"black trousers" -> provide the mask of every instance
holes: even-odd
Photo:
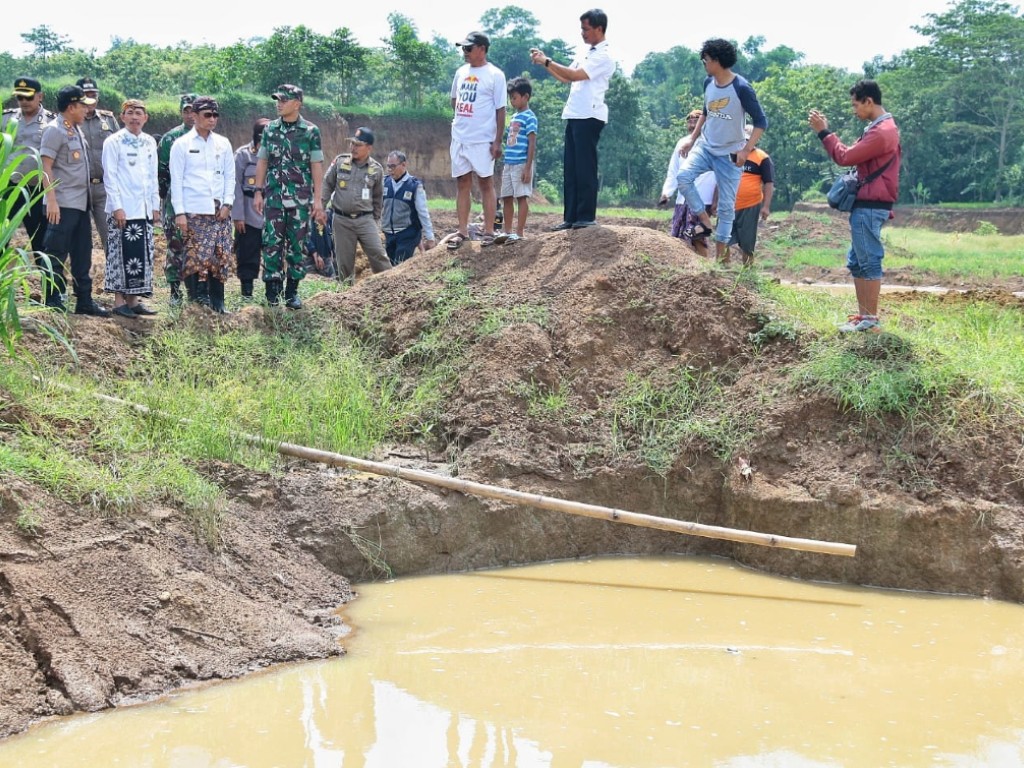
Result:
[[[235,232],[234,244],[237,261],[237,275],[240,280],[255,280],[259,278],[260,268],[262,261],[262,241],[263,233],[262,228],[253,227],[246,224],[244,233]]]
[[[64,270],[64,262],[70,255],[70,266],[73,290],[79,302],[88,304],[92,296],[92,281],[91,277],[92,251],[91,221],[89,212],[70,208],[60,207],[60,224],[47,226],[43,250],[50,258],[50,272],[54,282],[53,292],[62,294],[66,292],[67,285]],[[45,270],[47,264],[37,257],[37,264]]]
[[[598,142],[605,123],[595,118],[586,119],[570,119],[566,121],[563,163],[564,171],[563,193],[564,201],[564,221],[569,223],[595,221],[596,217],[598,186]]]
[[[32,251],[38,252],[43,250],[47,225],[44,199],[41,199],[29,207],[23,221],[23,225],[30,240]],[[15,213],[27,207],[24,198],[20,198],[14,209]]]

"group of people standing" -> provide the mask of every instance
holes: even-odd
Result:
[[[69,258],[77,314],[134,317],[156,313],[140,301],[152,292],[154,227],[163,221],[168,248],[164,269],[174,304],[187,299],[225,313],[224,281],[237,268],[243,298],[251,298],[261,270],[268,304],[300,309],[299,283],[310,269],[346,281],[353,277],[356,246],[361,246],[374,272],[386,270],[436,243],[422,182],[408,173],[406,154],[390,152],[386,168],[371,156],[374,132],[362,126],[350,139],[350,151],[337,156],[326,169],[319,128],[302,117],[303,89],[284,83],[272,93],[278,118],[256,120],[249,143],[233,151],[228,140],[216,132],[220,106],[212,97],[187,94],[180,101],[182,123],[157,141],[142,130],[149,116],[142,100],[126,99],[118,116],[97,108],[98,88],[90,77],[59,89],[57,116],[43,109],[40,82],[26,77],[14,82],[19,108],[5,111],[3,125],[17,121],[17,143],[39,150],[46,179],[45,195],[26,212],[25,225],[45,273],[43,302],[66,311],[64,261]],[[706,71],[703,108],[688,115],[688,130],[672,154],[661,203],[678,191],[672,233],[698,246],[713,237],[719,261],[727,261],[730,244],[739,244],[746,265],[752,262],[758,223],[768,217],[775,178],[772,161],[757,145],[768,124],[751,83],[732,71],[738,54],[732,42],[714,37],[699,52]],[[459,42],[465,61],[452,82],[451,172],[457,183],[458,230],[444,239],[452,251],[470,237],[471,184],[475,176],[483,202],[482,245],[519,240],[524,234],[534,175],[538,126],[529,104],[533,89],[526,78],[507,79],[487,58],[490,42],[485,33],[472,32]],[[846,259],[856,287],[858,310],[840,330],[877,331],[883,250],[880,232],[898,196],[900,136],[875,81],[861,80],[850,91],[854,114],[869,123],[863,138],[849,148],[839,142],[821,113],[812,109],[808,120],[836,164],[856,166],[863,182],[850,218],[852,243]],[[563,219],[553,230],[581,229],[596,225],[599,138],[609,116],[604,97],[615,66],[608,49],[606,13],[594,8],[579,17],[584,50],[570,65],[558,64],[539,49],[531,49],[531,60],[571,87],[562,115],[565,121]],[[104,288],[116,296],[113,311],[97,303],[92,296],[90,211],[107,253]],[[509,226],[518,203],[515,231],[497,234],[494,228],[499,197]],[[495,162],[505,156],[500,193],[493,184]],[[506,102],[516,110],[506,128]],[[34,161],[25,156],[23,173]]]

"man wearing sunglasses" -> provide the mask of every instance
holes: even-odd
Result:
[[[195,123],[192,130],[174,142],[170,154],[171,196],[176,228],[184,235],[184,260],[181,272],[182,279],[191,285],[190,295],[196,295],[196,302],[221,314],[226,313],[224,302],[224,283],[229,275],[234,258],[231,212],[235,193],[235,174],[234,155],[229,139],[215,132],[219,118],[219,103],[211,97],[199,96],[194,100]]]
[[[497,199],[493,181],[495,160],[500,157],[506,116],[506,78],[502,71],[487,61],[489,38],[481,32],[473,31],[459,43],[466,63],[457,70],[450,92],[451,105],[454,111],[451,147],[452,177],[457,180],[457,207],[458,231],[447,241],[448,250],[456,250],[469,236],[469,221],[471,205],[472,179],[476,174],[484,211],[484,234],[481,246],[493,244]]]
[[[43,93],[40,81],[27,77],[19,77],[14,84],[13,94],[17,101],[18,107],[4,110],[0,124],[0,129],[6,131],[8,124],[12,121],[17,124],[15,144],[39,151],[43,128],[55,119],[57,115],[42,108]],[[32,250],[38,252],[43,250],[47,222],[44,201],[41,197],[29,209],[23,220],[24,227],[30,239]],[[41,168],[37,157],[27,156],[22,159],[16,172],[20,175]],[[38,192],[37,184],[33,189]]]

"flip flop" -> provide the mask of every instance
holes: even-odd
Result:
[[[447,251],[454,251],[458,249],[467,238],[460,233],[457,232],[449,236],[450,238],[446,244]]]
[[[510,240],[515,234],[504,233],[496,235],[493,239],[493,245],[500,245],[504,244]]]
[[[481,243],[481,247],[487,247],[492,245],[496,243],[496,236],[490,233],[486,233],[482,235],[480,243]]]

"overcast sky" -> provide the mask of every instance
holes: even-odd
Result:
[[[454,41],[479,26],[479,17],[486,9],[504,6],[497,2],[470,3],[465,0],[386,0],[382,3],[327,4],[296,2],[243,3],[218,0],[175,0],[128,5],[111,4],[100,11],[98,6],[63,0],[51,0],[25,13],[7,16],[0,32],[3,49],[20,56],[29,53],[19,34],[43,24],[70,38],[75,47],[105,52],[114,36],[163,47],[183,40],[224,46],[242,39],[269,36],[275,26],[305,25],[324,35],[339,27],[348,27],[363,46],[376,47],[389,32],[387,17],[393,10],[413,19],[423,40],[437,33]],[[764,35],[767,49],[784,44],[806,55],[805,62],[829,64],[857,71],[876,54],[887,58],[924,41],[910,27],[921,24],[926,13],[941,13],[950,6],[945,0],[859,0],[855,5],[801,0],[772,6],[761,1],[732,0],[724,5],[689,3],[675,10],[668,3],[649,0],[603,0],[599,5],[609,16],[608,37],[613,53],[627,75],[648,52],[665,51],[678,44],[696,50],[707,37],[726,37],[741,43],[751,36]],[[579,44],[579,15],[590,6],[571,7],[546,0],[520,0],[515,4],[533,13],[540,21],[539,35],[544,39],[561,38]]]

